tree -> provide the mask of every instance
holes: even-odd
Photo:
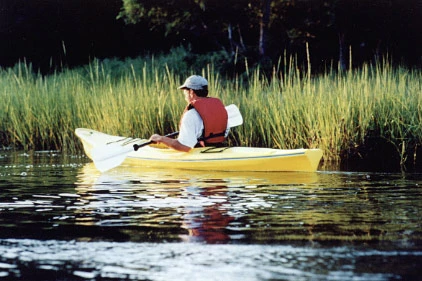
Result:
[[[259,54],[261,57],[265,56],[265,52],[266,48],[268,27],[270,19],[271,9],[271,0],[263,0],[264,7],[263,7],[262,11],[263,11],[261,20],[260,21],[260,27],[259,48]]]
[[[183,40],[188,40],[193,41],[198,38],[208,38],[207,42],[211,39],[213,45],[226,49],[246,51],[245,41],[251,45],[258,46],[260,56],[265,55],[267,30],[269,25],[270,17],[271,0],[228,0],[224,1],[216,0],[164,0],[152,1],[130,0],[123,0],[123,5],[120,13],[118,17],[124,19],[127,24],[136,24],[142,22],[147,23],[151,31],[156,30],[162,30],[167,37],[170,34],[177,34],[181,36]],[[251,43],[254,35],[256,44]],[[246,36],[244,35],[246,30],[248,31]]]

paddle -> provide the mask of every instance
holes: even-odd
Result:
[[[109,170],[118,166],[125,160],[129,153],[136,151],[140,148],[148,145],[153,143],[152,140],[141,144],[129,145],[124,146],[114,143],[98,146],[93,148],[91,152],[91,157],[97,169],[102,172]],[[237,106],[233,104],[226,106],[226,108],[228,115],[228,128],[236,127],[243,124],[243,119],[241,114]],[[165,135],[168,137],[176,136],[180,132],[175,132]]]
[[[140,144],[134,144],[133,146],[133,150],[138,151],[139,148],[149,145],[155,142],[152,141],[150,141]],[[180,133],[178,132],[175,132],[165,135],[167,137],[171,137],[176,136]]]

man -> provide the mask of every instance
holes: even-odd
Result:
[[[218,98],[208,97],[208,82],[203,76],[193,75],[186,79],[183,85],[178,88],[182,90],[188,104],[181,118],[178,138],[174,139],[156,134],[152,135],[150,140],[157,143],[162,143],[171,148],[179,151],[188,152],[197,145],[204,146],[210,145],[217,146],[224,142],[228,131],[227,127],[228,115],[223,103]]]

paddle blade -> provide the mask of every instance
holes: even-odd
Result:
[[[97,169],[102,173],[121,165],[126,158],[125,156],[119,155],[121,156],[116,156],[116,157],[110,160],[100,161],[94,161],[94,164]]]
[[[228,127],[230,128],[238,126],[243,124],[243,118],[237,106],[233,104],[232,104],[225,107],[227,111],[228,115]]]
[[[93,148],[91,152],[91,157],[96,167],[99,171],[104,172],[120,165],[126,158],[128,154],[135,150],[131,146],[125,146],[109,144],[110,145],[104,145]]]

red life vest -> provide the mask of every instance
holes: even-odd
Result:
[[[185,112],[193,107],[197,110],[203,121],[204,127],[204,131],[201,138],[198,140],[203,147],[206,144],[214,144],[221,143],[225,141],[225,132],[227,128],[228,119],[228,115],[224,105],[219,98],[208,97],[199,99],[193,102],[186,107]]]

